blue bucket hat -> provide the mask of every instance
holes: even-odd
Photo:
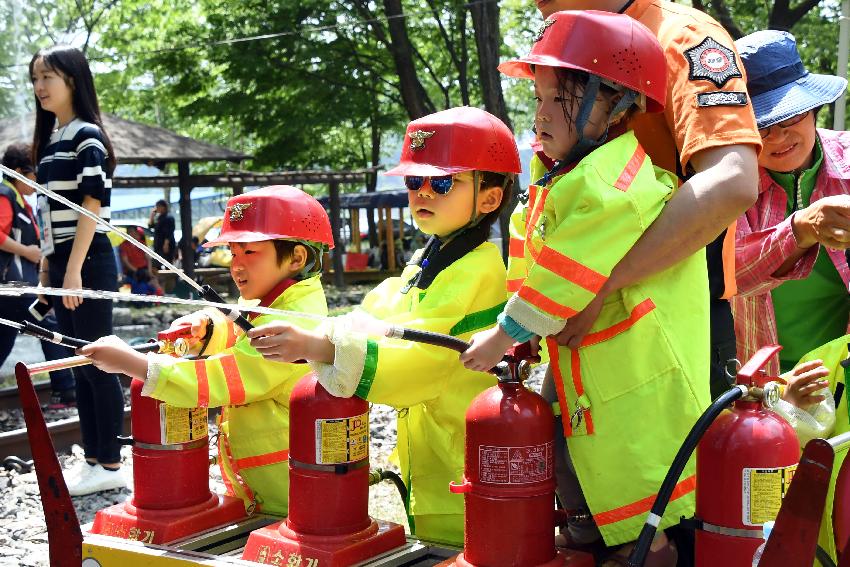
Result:
[[[763,129],[794,116],[834,101],[844,92],[847,86],[847,79],[835,76],[809,73],[804,67],[797,49],[794,36],[784,31],[767,30],[755,32],[737,40],[735,44],[747,74],[747,85],[759,129]]]

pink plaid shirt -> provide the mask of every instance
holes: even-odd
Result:
[[[786,218],[787,195],[784,189],[776,183],[764,168],[759,168],[760,182],[758,201],[737,221],[736,238],[736,275],[738,294],[731,300],[735,322],[738,358],[744,363],[762,346],[779,343],[773,304],[770,291],[786,280],[806,278],[810,274],[821,246],[812,247],[792,268],[786,275],[777,278],[772,275],[797,248],[791,224],[793,216]],[[817,129],[823,152],[823,161],[811,198],[811,203],[829,195],[850,194],[850,132]],[[850,282],[850,271],[842,250],[825,249],[847,287]],[[778,360],[774,357],[765,369],[771,374],[780,372]]]

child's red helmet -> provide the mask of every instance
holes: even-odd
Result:
[[[586,72],[614,82],[647,96],[647,112],[663,112],[666,100],[666,62],[663,51],[657,39],[648,28],[627,15],[591,10],[557,12],[548,17],[538,33],[530,53],[524,57],[502,63],[497,69],[509,76],[533,79],[532,65],[573,69]]]
[[[429,115],[410,122],[406,132],[400,161],[397,166],[387,171],[385,175],[406,176],[441,176],[474,170],[504,173],[521,173],[521,168],[517,146],[512,132],[500,119],[486,111],[472,107],[456,107]]]
[[[324,208],[315,198],[295,187],[278,185],[266,187],[235,196],[228,200],[224,215],[221,231],[218,237],[204,244],[204,248],[231,242],[251,242],[282,239],[324,244],[329,248],[334,247],[330,221]]]

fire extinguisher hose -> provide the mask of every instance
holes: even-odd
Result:
[[[378,468],[370,470],[370,485],[376,484],[384,480],[389,480],[394,484],[400,496],[405,509],[405,513],[409,515],[408,503],[408,493],[407,488],[399,475],[393,471]]]
[[[747,392],[746,386],[735,386],[717,398],[700,417],[693,426],[677,453],[662,483],[654,503],[628,560],[628,566],[633,567],[642,567],[645,561],[656,532],[675,487],[687,463],[707,429],[728,405],[744,396]]]
[[[465,341],[449,335],[414,329],[399,327],[393,327],[385,333],[388,337],[395,338],[443,347],[455,350],[459,352],[463,352],[468,349],[470,345]]]

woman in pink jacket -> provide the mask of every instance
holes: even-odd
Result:
[[[850,153],[850,132],[816,129],[816,117],[821,107],[836,100],[846,89],[847,81],[839,77],[808,73],[800,60],[794,37],[786,32],[770,30],[753,33],[735,42],[747,72],[749,92],[764,145],[759,161],[760,187],[757,202],[738,220],[736,238],[736,272],[738,295],[733,299],[738,357],[747,361],[761,345],[780,343],[785,347],[780,353],[781,372],[790,371],[801,357],[815,348],[847,333],[850,319],[850,272],[844,252],[850,245]],[[779,370],[774,359],[767,371],[773,373]],[[824,387],[820,382],[812,382],[811,388]]]

